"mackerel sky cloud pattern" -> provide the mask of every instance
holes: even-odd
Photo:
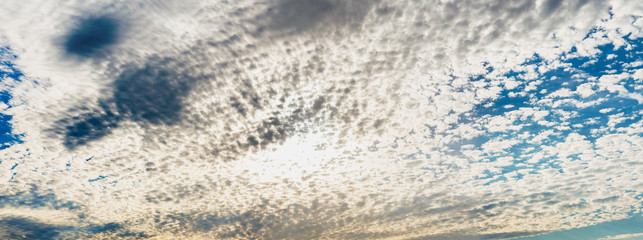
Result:
[[[618,231],[598,231],[594,239],[635,239],[643,234],[636,226],[643,211],[643,2],[635,1],[550,0],[472,1],[284,0],[47,1],[8,1],[0,11],[0,239],[499,239],[573,236],[582,229],[621,224]]]

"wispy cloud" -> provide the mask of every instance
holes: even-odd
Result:
[[[625,234],[610,236],[603,238],[597,239],[600,240],[608,240],[625,239],[630,239],[638,237],[643,237],[643,233],[636,233],[632,234]]]

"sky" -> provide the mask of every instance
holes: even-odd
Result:
[[[474,1],[288,0],[200,0],[62,1],[8,0],[0,11],[0,239],[510,239],[643,239],[643,2],[619,0],[478,0]]]

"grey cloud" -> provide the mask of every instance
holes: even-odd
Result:
[[[42,222],[34,218],[7,215],[9,216],[0,216],[0,238],[10,240],[42,240],[65,239],[87,239],[97,237],[103,239],[107,238],[114,239],[145,239],[153,236],[140,232],[132,231],[124,227],[122,224],[113,222],[102,224],[89,224],[85,226],[77,226],[59,225]]]
[[[43,190],[39,189],[37,185],[31,185],[31,189],[28,191],[23,191],[11,194],[0,195],[0,208],[11,206],[15,207],[19,206],[35,208],[45,207],[55,209],[63,209],[74,210],[79,209],[82,205],[78,203],[69,201],[65,201],[59,200],[51,190]]]
[[[542,3],[544,4],[543,14],[548,15],[555,11],[556,9],[560,7],[563,2],[563,0],[548,0]]]
[[[114,222],[102,224],[91,224],[88,226],[80,228],[76,231],[67,233],[70,235],[74,234],[76,238],[89,238],[99,236],[103,239],[107,238],[112,239],[145,239],[153,237],[153,235],[146,234],[142,232],[134,231],[127,229],[123,224]]]
[[[121,27],[119,21],[109,16],[99,16],[95,17],[90,17],[80,20],[77,26],[73,29],[65,36],[64,45],[64,50],[70,54],[85,57],[91,57],[104,54],[108,48],[118,42],[120,35]]]
[[[193,85],[198,81],[203,81],[214,77],[213,76],[201,75],[197,75],[189,68],[186,69],[181,61],[171,58],[159,58],[155,57],[146,61],[145,66],[125,69],[118,78],[114,81],[114,88],[113,101],[120,115],[138,122],[147,122],[153,124],[171,124],[176,123],[179,119],[183,104],[183,100],[190,90]]]
[[[58,239],[62,232],[72,229],[74,227],[68,226],[60,226],[43,223],[33,219],[20,217],[8,216],[0,218],[0,238],[4,239],[25,240],[41,240]]]
[[[79,145],[83,145],[101,138],[111,133],[112,130],[117,127],[121,117],[111,110],[110,109],[107,104],[101,104],[103,108],[97,109],[90,113],[86,113],[66,119],[61,119],[54,124],[57,126],[64,126],[64,129],[57,129],[53,130],[59,134],[64,134],[64,140],[63,144],[68,148],[72,149]]]
[[[508,232],[500,233],[488,234],[484,234],[480,236],[480,239],[484,240],[499,239],[507,239],[521,237],[531,236],[540,234],[545,232],[540,231],[528,232],[530,231],[525,231],[523,232]]]
[[[133,31],[138,24],[145,24],[147,20],[141,15],[133,11],[136,8],[144,8],[151,7],[141,3],[127,2],[116,2],[86,3],[84,2],[77,8],[84,9],[79,11],[70,11],[63,15],[65,19],[55,26],[64,28],[54,37],[52,46],[59,49],[60,56],[59,61],[69,61],[82,64],[89,62],[96,64],[113,63],[117,56],[124,54],[123,50],[132,51],[131,49],[127,50],[127,45],[129,40],[136,36]],[[140,28],[135,30],[141,32]]]
[[[100,108],[68,119],[61,119],[56,125],[63,125],[65,129],[58,129],[54,132],[64,132],[65,146],[72,149],[79,145],[83,145],[106,136],[124,119],[128,119],[144,125],[149,124],[157,125],[162,124],[172,125],[180,121],[180,117],[183,106],[183,100],[196,82],[214,78],[210,75],[204,75],[190,68],[186,68],[184,63],[179,59],[164,57],[150,57],[143,66],[126,66],[113,83],[113,94],[102,99],[99,104]]]
[[[307,31],[320,30],[330,27],[335,28],[340,28],[347,27],[354,28],[358,26],[366,15],[374,5],[375,1],[369,0],[355,0],[351,1],[335,0],[277,0],[275,4],[268,8],[266,13],[258,17],[260,27],[264,24],[269,30],[276,31],[282,31],[286,33],[299,33]]]

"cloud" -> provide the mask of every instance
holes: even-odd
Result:
[[[60,235],[60,231],[63,231],[69,227],[63,226],[55,226],[47,224],[37,222],[30,219],[13,217],[5,217],[0,220],[0,236],[6,239],[56,239]]]
[[[278,1],[266,11],[265,16],[268,19],[264,25],[270,30],[296,33],[300,33],[304,31],[318,31],[329,28],[339,28],[348,27],[354,29],[360,28],[361,22],[370,11],[372,6],[376,2],[371,0],[346,1],[328,0],[306,0],[302,1],[288,0],[282,0]],[[259,22],[264,17],[259,17]]]
[[[86,57],[97,54],[106,48],[116,43],[118,39],[118,35],[119,27],[118,22],[105,16],[101,16],[99,17],[95,17],[82,20],[77,28],[68,34],[64,43],[64,48],[67,53]]]
[[[600,240],[609,240],[624,239],[628,239],[632,238],[639,237],[643,236],[643,233],[636,233],[632,234],[622,234],[618,235],[610,236],[603,238],[597,239]]]
[[[618,4],[600,1],[545,1],[395,2],[318,0],[302,1],[181,2],[172,1],[95,4],[91,2],[62,4],[30,2],[10,5],[0,16],[10,16],[2,33],[19,57],[14,61],[25,73],[24,81],[12,83],[10,107],[3,112],[12,115],[13,132],[24,134],[24,142],[0,151],[2,186],[8,193],[0,202],[3,208],[16,207],[64,209],[84,218],[69,223],[37,228],[88,237],[249,238],[420,239],[424,238],[505,239],[622,218],[639,206],[636,159],[640,159],[640,119],[636,108],[617,102],[633,96],[630,73],[595,73],[573,60],[600,55],[604,44],[638,30],[620,21],[635,13],[619,7],[610,17],[610,8]],[[614,62],[628,55],[612,49]],[[615,116],[593,115],[608,107]],[[98,39],[86,33],[96,30],[104,34]],[[43,222],[42,216],[33,216],[28,222]]]
[[[58,120],[55,125],[64,125],[65,145],[70,148],[80,144],[85,144],[89,140],[97,140],[109,133],[112,128],[116,128],[119,122],[124,118],[145,124],[173,124],[179,121],[183,105],[182,101],[189,92],[191,87],[199,81],[203,81],[214,76],[196,76],[190,75],[189,70],[181,69],[182,72],[176,72],[176,64],[180,64],[177,59],[167,58],[152,58],[146,62],[144,66],[130,69],[123,69],[113,84],[113,96],[98,100],[100,108],[91,113],[87,113],[67,119]],[[66,127],[66,123],[72,123]]]

